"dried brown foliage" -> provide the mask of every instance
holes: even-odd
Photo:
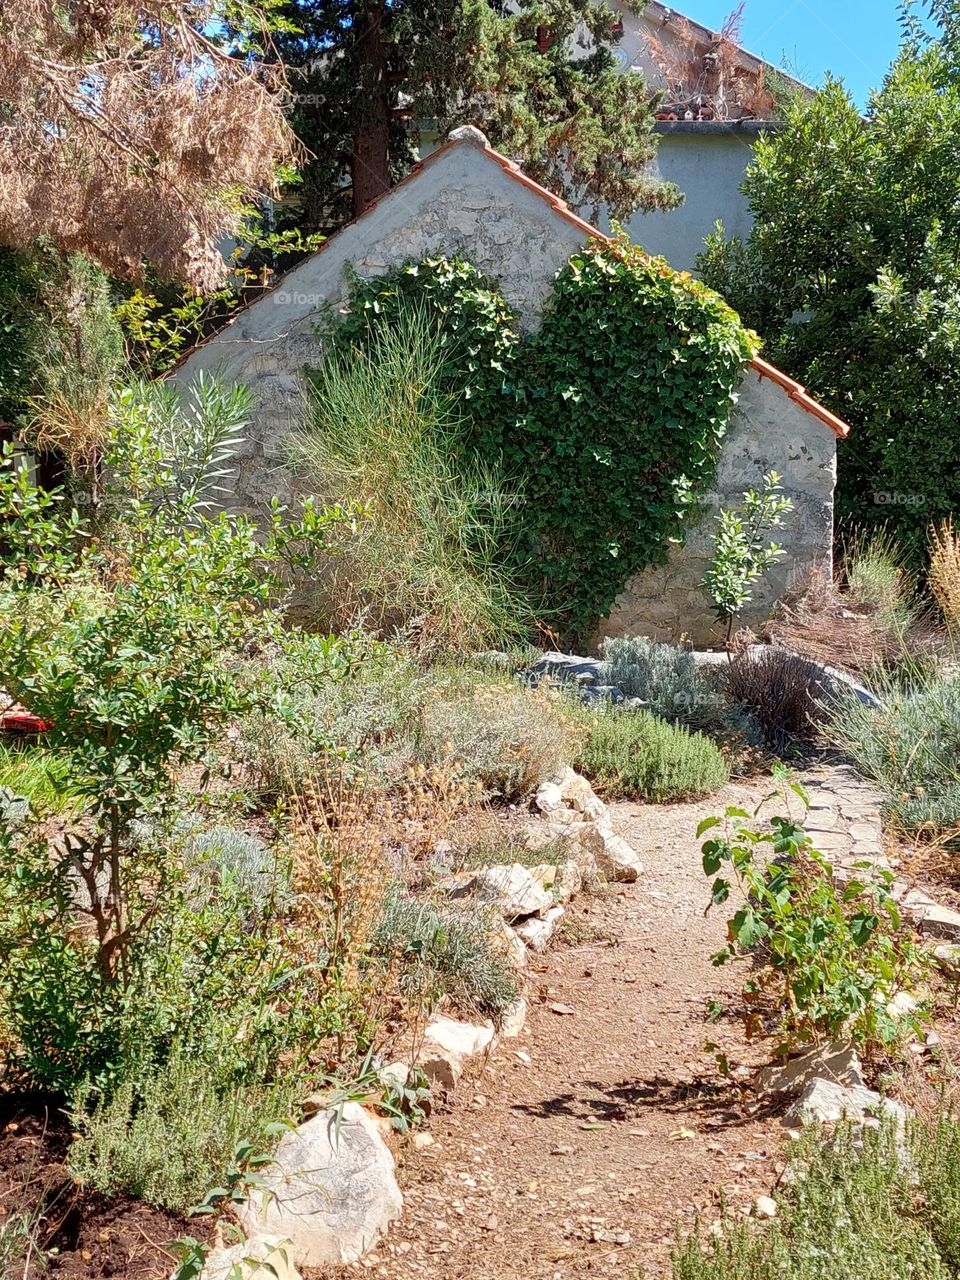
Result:
[[[823,701],[828,691],[821,668],[808,659],[775,646],[771,646],[758,650],[746,650],[735,654],[724,671],[724,687],[728,695],[754,714],[767,742],[775,750],[782,753],[793,740],[810,741],[814,739]]]
[[[217,0],[11,0],[0,0],[0,244],[22,248],[45,236],[64,252],[82,251],[115,275],[138,279],[147,260],[164,276],[209,289],[223,279],[227,269],[217,241],[239,229],[243,203],[273,188],[277,165],[295,157],[296,143],[283,114],[283,72],[247,55],[235,55],[210,36],[220,15]],[[236,8],[250,33],[265,29],[257,11],[241,2]]]
[[[930,531],[930,563],[928,573],[928,584],[948,626],[952,629],[960,628],[960,534],[953,529],[952,522],[950,518]]]
[[[764,628],[765,638],[792,651],[859,676],[864,676],[881,666],[895,666],[908,658],[928,655],[940,648],[940,638],[929,616],[921,613],[904,628],[889,627],[873,602],[858,598],[856,594],[842,588],[826,573],[814,569],[804,585],[782,599],[774,616]]]
[[[663,39],[649,33],[645,38],[651,55],[667,83],[665,110],[673,109],[683,117],[724,120],[746,117],[769,118],[775,113],[775,99],[766,86],[763,66],[756,74],[743,63],[740,44],[745,3],[739,3],[726,19],[720,32],[710,41],[682,15],[670,19],[670,37]]]

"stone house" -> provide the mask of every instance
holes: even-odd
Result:
[[[428,255],[461,253],[497,282],[527,329],[534,329],[556,273],[573,253],[600,233],[489,145],[480,132],[470,127],[457,130],[402,181],[184,359],[170,376],[177,385],[186,385],[203,370],[252,387],[258,410],[236,460],[230,505],[253,514],[275,496],[290,499],[292,481],[282,465],[282,438],[302,413],[302,370],[322,356],[316,323],[328,307],[345,299],[348,267],[366,278]],[[837,441],[847,435],[847,426],[806,394],[803,388],[759,358],[745,372],[707,508],[728,505],[770,468],[779,471],[795,507],[780,538],[788,553],[764,581],[754,614],[764,616],[789,583],[815,565],[830,567]],[[710,514],[691,529],[685,546],[674,548],[666,565],[633,578],[619,597],[597,636],[642,633],[661,638],[688,637],[697,644],[716,643],[720,636],[699,583],[710,555]]]

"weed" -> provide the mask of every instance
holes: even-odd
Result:
[[[767,824],[738,807],[727,807],[723,817],[707,817],[697,827],[697,837],[713,832],[702,846],[704,873],[714,878],[709,906],[725,905],[735,886],[737,899],[743,901],[728,923],[728,943],[712,957],[714,965],[725,965],[747,952],[758,960],[744,984],[745,1022],[748,1038],[764,1032],[765,998],[775,1011],[783,1041],[777,1052],[785,1053],[795,1046],[844,1033],[868,1049],[893,1044],[917,1029],[923,1014],[908,1016],[891,1013],[890,1004],[897,994],[913,989],[929,965],[903,925],[891,891],[892,873],[878,869],[861,879],[855,875],[836,886],[832,868],[799,824],[789,817],[773,816]],[[807,806],[806,792],[795,782],[788,789]]]
[[[711,730],[728,726],[728,712],[723,698],[711,685],[698,666],[692,652],[677,646],[658,643],[644,637],[606,638],[600,648],[601,668],[599,683],[618,686],[627,698],[640,698],[648,710],[664,719],[696,729]]]

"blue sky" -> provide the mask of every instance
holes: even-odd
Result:
[[[746,0],[742,39],[744,47],[778,66],[785,59],[801,78],[815,85],[821,83],[826,70],[841,75],[862,108],[870,88],[880,83],[899,44],[898,7],[896,0]],[[736,0],[672,0],[672,7],[711,28],[719,30]]]

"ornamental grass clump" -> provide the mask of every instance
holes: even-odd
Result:
[[[411,307],[377,330],[366,346],[334,347],[312,381],[307,421],[288,443],[292,464],[331,501],[360,500],[369,516],[317,583],[312,604],[323,627],[339,631],[359,617],[377,631],[406,630],[425,649],[469,650],[523,635],[529,612],[502,563],[516,496],[507,490],[496,463],[465,457],[463,405],[443,383],[444,342],[436,324],[424,310]]]
[[[960,832],[960,675],[955,671],[912,664],[896,677],[888,675],[875,678],[876,706],[865,703],[853,692],[840,692],[825,730],[830,741],[843,750],[866,776],[876,782],[885,793],[887,810],[892,820],[899,828],[941,841],[954,841]]]
[[[579,712],[586,738],[575,765],[597,784],[607,798],[638,799],[655,803],[691,799],[708,794],[725,784],[730,776],[727,761],[711,740],[702,734],[672,725],[647,711],[601,706]]]

